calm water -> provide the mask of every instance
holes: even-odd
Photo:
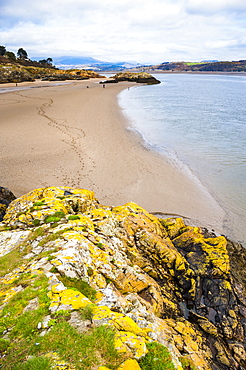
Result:
[[[184,170],[191,171],[218,201],[227,213],[226,224],[229,236],[246,245],[246,76],[233,75],[159,74],[155,76],[163,83],[159,85],[134,87],[121,93],[119,97],[120,104],[126,114],[131,120],[135,129],[141,133],[145,141],[155,150],[161,151],[174,165],[178,166]]]

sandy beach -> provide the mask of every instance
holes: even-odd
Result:
[[[97,79],[71,82],[64,84],[54,85],[48,82],[19,84],[19,87],[31,86],[36,88],[19,90],[13,85],[12,91],[0,93],[1,135],[1,162],[0,185],[8,188],[18,197],[36,188],[51,186],[71,186],[92,190],[103,205],[120,205],[130,201],[134,201],[149,211],[180,215],[188,218],[198,225],[210,227],[220,233],[226,232],[223,226],[226,222],[224,211],[206,190],[170,164],[160,155],[147,149],[143,144],[140,137],[128,128],[132,125],[125,117],[118,104],[117,96],[122,89],[135,86],[131,83],[107,84],[104,89]],[[0,85],[0,89],[12,88],[8,85]]]

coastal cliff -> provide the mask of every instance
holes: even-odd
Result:
[[[246,369],[245,337],[246,303],[246,253],[241,245],[230,242],[223,236],[217,236],[203,228],[187,226],[181,218],[159,219],[134,203],[113,207],[101,205],[92,191],[67,187],[49,187],[34,190],[16,200],[10,192],[2,191],[2,221],[0,225],[0,268],[1,272],[0,309],[0,342],[1,366],[5,369],[84,369],[151,370],[164,369],[193,370]],[[4,193],[8,199],[4,201]]]

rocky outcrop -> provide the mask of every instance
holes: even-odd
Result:
[[[28,81],[34,81],[34,77],[31,74],[24,70],[20,68],[15,68],[7,66],[3,66],[5,67],[0,68],[0,83],[4,83],[15,82],[13,83]]]
[[[140,83],[153,84],[159,84],[160,82],[160,81],[150,74],[145,72],[136,73],[128,72],[119,72],[121,73],[117,73],[114,77],[116,80],[117,81],[127,81]]]
[[[135,72],[119,72],[121,73],[117,73],[116,75],[109,79],[101,82],[102,83],[117,83],[121,81],[126,81],[139,83],[152,84],[157,84],[162,83],[150,74],[145,72],[133,73]]]
[[[181,218],[159,219],[134,203],[128,203],[122,206],[110,207],[101,205],[91,191],[64,187],[49,187],[35,190],[11,202],[0,226],[0,259],[1,279],[0,328],[3,338],[0,342],[1,361],[4,369],[14,369],[23,361],[49,361],[54,367],[62,363],[68,369],[95,369],[142,370],[167,368],[171,369],[224,370],[246,369],[245,336],[246,302],[246,279],[245,270],[246,254],[240,245],[231,243],[224,237],[215,235],[202,228],[186,226]],[[92,339],[95,334],[97,344],[93,348]],[[110,350],[105,348],[110,338]],[[109,357],[114,349],[115,357]],[[237,263],[239,255],[242,262]]]
[[[76,69],[77,70],[65,70],[67,71],[61,70],[57,70],[56,73],[48,74],[47,74],[41,79],[44,80],[55,81],[74,80],[83,80],[93,78],[100,78],[104,77],[102,76],[97,73],[93,71],[84,70],[80,70]]]
[[[42,81],[57,81],[74,80],[82,80],[89,79],[89,77],[75,76],[68,74],[51,74],[53,75],[48,75],[42,78]]]
[[[39,79],[51,81],[77,80],[82,80],[92,78],[100,78],[104,77],[93,71],[81,70],[76,69],[70,70],[60,70],[53,68],[44,68],[32,66],[24,66],[13,64],[7,64],[0,66],[0,83],[4,83],[13,82],[15,83],[27,81],[34,81],[35,79]]]
[[[16,198],[12,192],[8,189],[0,186],[0,222],[2,221],[5,214],[6,210],[8,206],[11,202],[12,201]]]

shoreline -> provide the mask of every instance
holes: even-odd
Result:
[[[202,75],[206,74],[213,75],[234,75],[245,76],[246,74],[246,72],[231,72],[215,71],[211,72],[213,71],[167,71],[163,70],[163,71],[154,70],[152,71],[148,71],[151,72],[153,74],[167,73],[168,74],[198,74]]]
[[[93,190],[96,197],[103,205],[121,205],[131,201],[137,203],[151,213],[178,215],[191,220],[192,224],[209,228],[220,234],[225,234],[226,214],[212,196],[168,162],[164,156],[148,149],[141,138],[130,129],[132,125],[124,114],[118,103],[118,94],[124,89],[139,85],[132,83],[107,84],[106,89],[99,85],[100,78],[53,85],[46,82],[42,88],[21,90],[1,95],[1,114],[4,122],[1,124],[2,156],[1,186],[7,187],[18,197],[36,188],[51,186],[70,186]],[[33,83],[24,83],[28,85],[33,86]]]

